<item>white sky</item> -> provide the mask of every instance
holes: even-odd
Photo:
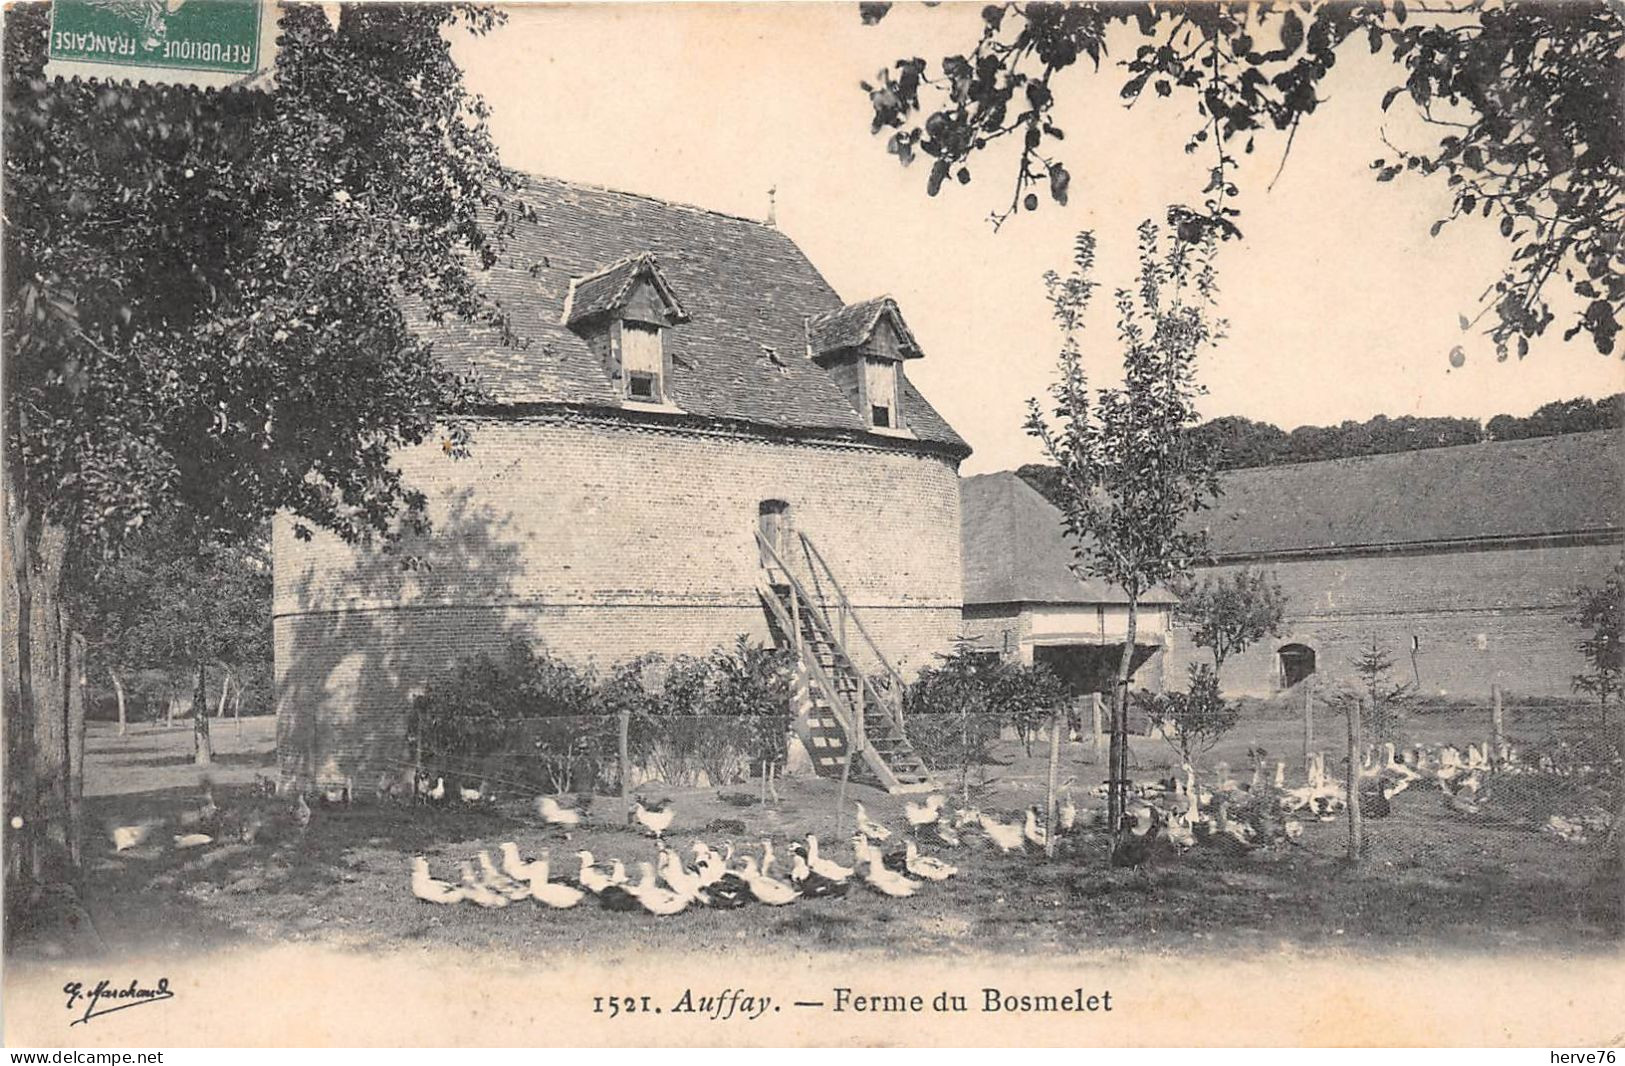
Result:
[[[980,21],[978,4],[899,8],[876,27],[861,26],[855,5],[622,5],[611,7],[513,7],[508,24],[484,39],[459,34],[454,47],[473,89],[490,101],[496,142],[509,166],[761,218],[776,186],[778,221],[847,301],[894,294],[927,355],[909,366],[910,377],[975,449],[965,473],[1008,468],[1039,457],[1021,428],[1025,402],[1050,381],[1057,341],[1039,279],[1046,269],[1065,270],[1075,232],[1095,228],[1101,243],[1099,280],[1111,286],[1130,282],[1135,225],[1174,200],[1197,201],[1210,156],[1181,151],[1195,118],[1189,100],[1144,101],[1131,113],[1118,101],[1121,71],[1080,69],[1056,81],[1066,139],[1060,155],[1073,172],[1071,207],[1048,205],[993,232],[987,214],[1009,200],[1013,163],[1007,155],[972,161],[973,183],[927,198],[924,162],[904,170],[868,130],[872,110],[857,84],[900,55],[936,58],[973,47]],[[1384,153],[1377,100],[1396,68],[1349,48],[1322,91],[1323,106],[1302,126],[1282,177],[1265,192],[1280,160],[1281,138],[1265,134],[1241,173],[1244,242],[1227,245],[1218,266],[1230,338],[1205,358],[1203,415],[1239,414],[1290,428],[1373,416],[1526,414],[1546,401],[1625,389],[1625,363],[1598,355],[1585,337],[1562,343],[1563,314],[1525,360],[1497,363],[1488,338],[1460,333],[1457,313],[1476,314],[1478,295],[1495,280],[1508,249],[1489,222],[1455,222],[1431,240],[1427,226],[1449,206],[1442,180],[1411,178],[1378,185],[1368,165]],[[1100,299],[1086,343],[1097,382],[1116,366],[1109,299]],[[1387,119],[1391,139],[1413,134],[1398,103]],[[1462,342],[1466,366],[1452,371],[1446,353]]]

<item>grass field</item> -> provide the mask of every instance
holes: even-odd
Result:
[[[654,859],[655,845],[623,824],[618,799],[598,797],[589,824],[569,835],[537,824],[525,796],[482,807],[429,808],[367,803],[318,810],[303,832],[284,815],[288,800],[256,801],[252,779],[273,766],[274,721],[249,719],[216,725],[217,764],[209,772],[222,808],[269,804],[277,815],[257,840],[176,852],[167,826],[140,848],[116,854],[102,827],[153,817],[175,819],[198,805],[201,771],[190,764],[190,730],[136,727],[125,737],[94,723],[87,762],[88,874],[84,899],[95,933],[66,941],[57,930],[19,926],[9,946],[24,953],[55,955],[105,946],[117,953],[297,941],[373,949],[446,945],[524,955],[554,951],[591,951],[595,956],[698,944],[755,951],[774,944],[844,952],[1250,952],[1354,946],[1376,951],[1536,949],[1573,953],[1618,949],[1618,895],[1602,844],[1572,844],[1538,831],[1540,817],[1471,820],[1448,809],[1434,790],[1399,797],[1392,817],[1370,824],[1370,852],[1356,870],[1344,863],[1344,823],[1310,823],[1301,841],[1230,859],[1202,847],[1148,870],[1110,869],[1103,836],[1084,831],[1065,839],[1059,859],[999,854],[979,837],[944,855],[961,867],[960,877],[902,901],[856,890],[847,898],[660,918],[583,908],[551,913],[526,903],[497,911],[419,904],[406,888],[409,858],[424,853],[437,876],[456,880],[456,863],[511,839],[528,855],[551,848],[555,870],[572,871],[577,848],[631,863]],[[741,846],[771,839],[787,863],[787,841],[815,831],[838,859],[850,856],[836,824],[836,782],[799,778],[780,783],[780,802],[739,808],[720,801],[716,791],[672,793],[678,814],[671,838],[684,845],[696,835]],[[1043,799],[1044,744],[1029,757],[1011,742],[979,807],[1006,814]],[[1301,723],[1261,719],[1245,722],[1203,765],[1222,759],[1245,771],[1248,747],[1263,747],[1301,768]],[[1407,723],[1413,739],[1465,741],[1482,737],[1481,716],[1432,714]],[[1062,775],[1074,779],[1080,800],[1101,775],[1086,745],[1068,744]],[[1143,737],[1134,743],[1139,776],[1152,777],[1172,761],[1162,741]],[[854,785],[852,791],[878,819],[899,826],[902,801]],[[1530,715],[1513,724],[1531,738],[1570,723]],[[716,819],[738,820],[744,828],[706,829]]]

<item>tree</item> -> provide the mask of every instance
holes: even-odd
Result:
[[[1206,577],[1198,584],[1188,580],[1175,584],[1178,600],[1175,617],[1192,627],[1192,644],[1210,649],[1216,681],[1226,660],[1268,636],[1279,636],[1285,613],[1286,595],[1274,574],[1249,567],[1243,567],[1229,576]]]
[[[1488,332],[1503,360],[1515,344],[1520,358],[1555,318],[1544,293],[1557,273],[1581,303],[1564,339],[1585,331],[1601,353],[1613,353],[1625,295],[1625,134],[1620,125],[1625,18],[1604,3],[1466,0],[1413,22],[1403,0],[1319,4],[999,3],[984,7],[982,35],[966,53],[943,57],[932,69],[921,57],[901,58],[867,84],[875,132],[890,131],[887,148],[907,166],[920,152],[932,158],[926,191],[935,196],[950,176],[969,184],[973,157],[1007,138],[1020,147],[1011,198],[993,221],[1039,207],[1038,186],[1063,206],[1070,199],[1071,175],[1060,155],[1065,132],[1053,122],[1060,75],[1087,59],[1096,71],[1120,33],[1137,34],[1142,43],[1122,62],[1121,96],[1131,108],[1147,93],[1190,98],[1197,116],[1185,151],[1213,153],[1202,204],[1185,215],[1186,237],[1205,227],[1226,237],[1240,236],[1233,200],[1239,156],[1252,152],[1259,134],[1284,136],[1283,166],[1298,127],[1319,107],[1321,84],[1346,49],[1387,50],[1402,79],[1371,104],[1386,113],[1401,97],[1439,137],[1423,148],[1396,147],[1371,165],[1378,182],[1404,174],[1439,175],[1452,191],[1452,213],[1432,224],[1433,235],[1454,219],[1475,215],[1494,219],[1511,247],[1503,274],[1486,292],[1483,311],[1495,313]],[[888,5],[868,4],[864,21],[877,22]]]
[[[1600,710],[1602,728],[1607,729],[1609,703],[1620,693],[1622,673],[1625,669],[1625,643],[1622,639],[1622,631],[1625,627],[1625,559],[1620,559],[1607,579],[1598,587],[1581,587],[1575,592],[1581,604],[1576,613],[1567,620],[1587,631],[1588,635],[1577,644],[1588,667],[1588,671],[1573,676],[1574,691],[1588,693],[1596,697]]]
[[[1388,742],[1396,738],[1403,709],[1414,694],[1410,683],[1396,683],[1389,680],[1394,661],[1373,635],[1368,645],[1362,645],[1361,653],[1349,662],[1359,679],[1360,702],[1366,708],[1375,738]],[[1343,704],[1350,705],[1347,699]]]
[[[481,396],[472,383],[439,365],[416,322],[468,317],[501,326],[502,313],[479,289],[477,270],[493,263],[514,211],[513,184],[490,143],[485,104],[466,91],[442,31],[459,23],[484,33],[498,18],[489,11],[450,5],[346,5],[336,27],[316,5],[282,7],[275,90],[206,93],[174,86],[120,86],[44,79],[47,7],[25,4],[9,11],[5,29],[4,267],[6,603],[15,637],[6,684],[9,709],[8,800],[27,828],[8,837],[8,872],[46,880],[71,865],[67,645],[73,622],[61,598],[64,571],[75,553],[113,553],[155,514],[184,513],[198,542],[226,543],[252,534],[279,508],[351,540],[422,526],[424,498],[405,484],[391,454],[440,433],[453,455],[467,446],[465,414]]]
[[[1206,663],[1191,663],[1188,668],[1189,679],[1186,692],[1153,693],[1142,691],[1135,694],[1135,702],[1178,754],[1184,763],[1193,763],[1195,756],[1210,749],[1234,727],[1239,717],[1239,707],[1224,700],[1220,690],[1217,671]]]
[[[1211,457],[1187,432],[1200,419],[1193,403],[1201,391],[1194,374],[1197,355],[1223,335],[1223,325],[1208,316],[1217,292],[1212,263],[1216,242],[1210,232],[1195,247],[1179,235],[1179,211],[1171,211],[1175,232],[1165,244],[1159,227],[1148,221],[1139,226],[1138,284],[1115,292],[1124,373],[1122,385],[1091,390],[1084,375],[1079,337],[1093,292],[1094,237],[1085,232],[1076,239],[1073,273],[1063,279],[1052,271],[1044,278],[1055,318],[1063,334],[1050,418],[1036,399],[1030,400],[1026,427],[1061,473],[1060,511],[1081,574],[1110,581],[1126,595],[1126,632],[1114,692],[1110,754],[1109,823],[1115,836],[1122,830],[1127,788],[1127,712],[1140,598],[1157,586],[1183,577],[1205,549],[1205,535],[1188,520],[1218,491]]]

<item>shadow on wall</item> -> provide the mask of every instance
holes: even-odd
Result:
[[[533,624],[514,606],[521,596],[517,581],[525,571],[525,546],[511,535],[511,520],[474,501],[471,488],[451,488],[429,509],[434,525],[428,534],[410,535],[386,549],[378,545],[347,551],[323,542],[305,547],[283,565],[297,567],[308,557],[316,563],[304,570],[291,597],[297,608],[275,619],[278,767],[284,782],[303,787],[339,784],[352,775],[358,789],[370,789],[382,773],[400,774],[412,763],[406,740],[411,697],[468,654],[502,648],[515,639],[536,640]]]

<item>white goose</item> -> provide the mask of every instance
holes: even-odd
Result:
[[[738,872],[757,900],[771,906],[780,906],[792,903],[799,897],[799,893],[790,885],[764,875],[759,871],[756,860],[752,857],[747,856],[742,859],[742,869]]]
[[[433,878],[430,874],[427,859],[423,856],[416,856],[412,861],[411,890],[416,898],[425,902],[437,904],[454,904],[466,898],[465,890],[458,886]]]
[[[905,866],[909,874],[932,881],[944,881],[958,873],[957,867],[936,858],[920,855],[914,840],[907,840],[905,844]]]

